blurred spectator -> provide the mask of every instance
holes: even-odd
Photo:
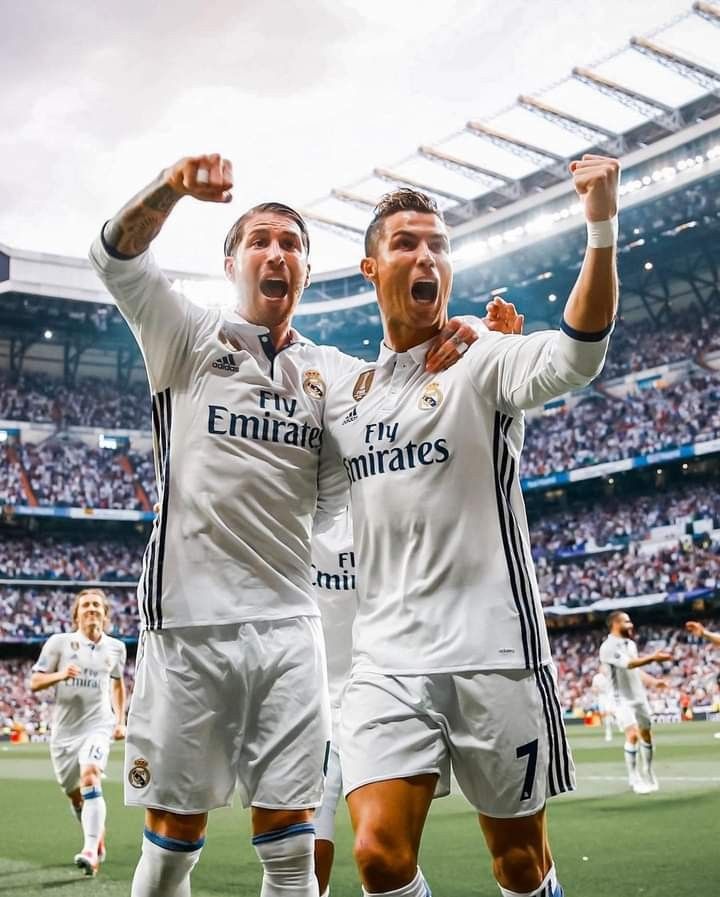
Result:
[[[0,586],[0,641],[23,641],[33,639],[46,639],[50,634],[71,629],[70,609],[77,589],[68,590],[49,588]],[[125,588],[107,592],[111,605],[111,635],[137,637],[138,631],[137,599],[134,588]]]
[[[138,581],[141,571],[144,546],[141,542],[95,541],[73,542],[46,537],[10,537],[4,534],[0,543],[0,579],[47,579],[90,581]]]

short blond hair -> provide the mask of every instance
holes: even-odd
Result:
[[[75,596],[71,609],[71,618],[73,625],[78,626],[78,618],[79,604],[83,597],[91,594],[99,596],[103,604],[105,612],[104,628],[108,630],[110,621],[111,605],[106,593],[102,589],[90,587],[82,590]]]

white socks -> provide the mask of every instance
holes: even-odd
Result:
[[[653,775],[652,764],[654,749],[652,743],[648,743],[641,739],[639,739],[641,766],[641,774],[651,782]]]
[[[394,897],[431,897],[431,893],[426,881],[419,867],[412,881],[401,888],[384,892],[368,892],[363,886],[363,893],[364,897]]]
[[[637,773],[637,762],[638,750],[637,745],[626,741],[624,747],[625,762],[630,783],[632,785],[636,779]]]
[[[564,892],[558,882],[554,863],[545,878],[538,888],[530,892],[520,893],[506,889],[498,884],[502,897],[563,897]]]
[[[90,853],[96,856],[98,851],[98,845],[104,831],[106,818],[106,804],[99,784],[94,786],[85,786],[80,789],[84,801],[81,812],[80,819],[84,837],[83,853]]]
[[[254,836],[252,842],[263,865],[264,873],[260,897],[319,897],[319,890],[314,868],[314,851],[315,833],[313,823],[299,823]]]
[[[134,875],[131,888],[131,897],[190,897],[190,874],[198,861],[205,838],[195,842],[187,842],[161,836],[145,829],[142,846],[142,854]]]

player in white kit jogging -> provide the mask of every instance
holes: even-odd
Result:
[[[422,830],[433,795],[448,794],[451,766],[462,791],[476,809],[492,856],[494,873],[504,895],[562,895],[546,836],[545,798],[574,788],[574,770],[566,741],[517,472],[523,437],[523,411],[589,382],[601,370],[617,305],[615,258],[618,162],[588,155],[570,167],[589,222],[589,246],[581,273],[565,308],[562,329],[514,337],[482,333],[461,364],[433,377],[423,369],[428,340],[444,325],[452,282],[448,235],[434,202],[413,191],[398,191],[382,200],[367,233],[363,274],[374,284],[386,334],[377,363],[332,385],[326,406],[326,430],[350,481],[358,584],[358,611],[355,625],[352,674],[341,703],[340,747],[343,781],[356,837],[355,854],[366,894],[423,897],[430,892],[416,864]]]
[[[658,652],[638,657],[637,647],[633,639],[634,627],[629,615],[622,611],[616,611],[608,616],[609,634],[600,647],[599,659],[610,671],[611,688],[615,703],[615,716],[620,727],[625,733],[624,753],[630,787],[638,794],[647,794],[658,790],[658,784],[652,768],[653,754],[652,719],[641,668],[655,662],[660,663],[672,660],[672,655],[666,652]],[[662,681],[646,675],[646,681],[655,685],[663,685]],[[640,762],[638,765],[638,747],[640,752]]]
[[[45,644],[33,668],[30,687],[34,693],[55,686],[55,706],[51,727],[50,752],[56,779],[70,800],[83,832],[83,847],[73,860],[87,875],[96,875],[99,863],[105,860],[104,838],[106,807],[102,791],[102,778],[107,762],[111,739],[125,738],[125,687],[123,677],[126,655],[125,643],[104,633],[109,620],[109,602],[102,590],[90,588],[77,593],[70,616],[76,628],[73,632],[53,634]]]
[[[126,802],[147,808],[142,853],[133,881],[132,897],[185,897],[204,842],[209,810],[229,804],[237,787],[244,805],[252,808],[253,842],[264,868],[262,897],[312,897],[318,893],[313,866],[313,811],[320,800],[330,724],[322,632],[311,580],[310,535],[316,512],[335,514],[347,505],[344,487],[333,494],[319,487],[326,384],[361,363],[330,347],[316,346],[291,328],[291,317],[309,279],[309,241],[305,223],[295,211],[279,203],[264,203],[238,218],[225,241],[225,273],[235,287],[237,304],[234,310],[202,309],[174,290],[147,250],[177,202],[186,196],[209,202],[229,202],[232,183],[231,163],[214,154],[183,159],[163,172],[106,224],[90,251],[91,259],[142,348],[151,389],[155,455],[160,507],[146,552],[138,593],[142,632],[135,689],[129,715],[125,778]],[[454,336],[469,342],[475,334],[460,323]]]

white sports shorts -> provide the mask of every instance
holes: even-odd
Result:
[[[328,759],[324,790],[321,804],[316,811],[313,822],[315,827],[315,836],[316,840],[334,841],[336,811],[342,795],[342,776],[340,759],[337,745],[333,741],[330,748]]]
[[[479,813],[500,819],[530,815],[542,809],[548,797],[575,789],[574,766],[566,737],[558,695],[554,667],[550,664],[537,671],[492,671],[432,674],[423,676],[393,676],[378,674],[361,674],[352,677],[344,693],[340,729],[340,754],[345,795],[369,783],[424,774],[437,774],[436,798],[449,794],[451,769],[464,796]]]
[[[92,765],[98,767],[102,772],[106,768],[112,734],[112,728],[101,728],[71,740],[59,742],[51,742],[50,748],[52,765],[58,782],[66,794],[70,794],[80,786],[81,767]]]
[[[143,634],[128,722],[124,774],[126,804],[158,808],[182,814],[202,813],[231,803],[236,787],[244,805],[273,809],[312,809],[320,804],[330,733],[330,722],[323,637],[319,618],[300,617],[284,620],[148,631]]]
[[[652,725],[652,717],[650,708],[647,700],[635,701],[627,701],[619,698],[613,712],[618,725],[621,729],[625,730],[630,727],[636,725],[641,729],[650,729]]]

